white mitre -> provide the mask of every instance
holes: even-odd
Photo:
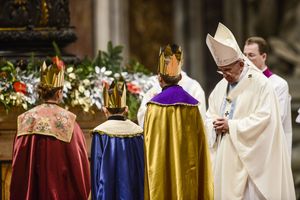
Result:
[[[257,69],[253,63],[242,53],[234,36],[230,30],[224,25],[221,23],[219,23],[214,37],[213,37],[209,34],[207,34],[206,41],[206,43],[215,61],[217,66],[225,66],[231,64],[239,59],[243,59],[246,63],[247,65]]]

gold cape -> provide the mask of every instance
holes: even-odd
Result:
[[[145,199],[158,200],[166,199],[170,200],[175,199],[194,200],[199,199],[204,200],[209,199],[213,199],[213,179],[211,170],[211,166],[205,130],[202,119],[197,106],[179,105],[165,106],[149,103],[145,120],[144,142],[145,168],[144,194]]]

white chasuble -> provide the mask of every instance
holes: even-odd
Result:
[[[274,90],[266,77],[260,72],[254,69],[250,68],[239,82],[228,94],[226,92],[228,83],[224,78],[216,85],[209,98],[209,107],[207,113],[207,128],[210,146],[212,153],[214,176],[214,183],[215,199],[219,200],[226,199],[224,200],[247,199],[247,189],[257,193],[253,196],[260,196],[266,199],[276,200],[277,199],[287,199],[291,200],[295,199],[295,193],[290,161],[282,125],[280,122],[280,116],[278,102]],[[224,112],[229,111],[234,103],[234,108],[232,112],[232,116],[228,119],[229,133],[225,134],[219,141],[213,128],[212,122],[218,117],[225,117],[222,111],[224,104],[224,96],[227,99]]]

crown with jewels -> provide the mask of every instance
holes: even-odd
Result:
[[[158,71],[160,74],[165,75],[172,76],[176,76],[180,74],[183,63],[183,52],[180,46],[174,44],[172,45],[168,44],[166,47],[162,48],[160,48],[159,56]]]
[[[126,107],[126,89],[125,84],[124,82],[114,81],[113,81],[110,86],[107,84],[105,84],[103,90],[104,102],[104,106],[108,108],[122,108]]]

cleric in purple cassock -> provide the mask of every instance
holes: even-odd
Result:
[[[129,120],[126,119],[125,115],[128,109],[126,105],[126,91],[125,84],[121,82],[113,82],[109,88],[105,85],[103,94],[105,107],[102,108],[108,120],[95,128],[92,132],[93,136],[91,150],[91,168],[92,190],[92,199],[96,200],[112,200],[116,199],[129,200],[139,200],[144,198],[144,165],[143,142],[143,129]]]
[[[17,134],[14,141],[13,151],[12,170],[10,193],[10,200],[71,200],[76,199],[87,200],[90,192],[90,176],[88,156],[86,149],[84,136],[79,126],[76,122],[76,115],[62,108],[58,105],[62,98],[62,91],[64,76],[64,66],[58,65],[58,61],[47,67],[44,61],[41,71],[41,82],[38,87],[38,91],[43,103],[28,111],[22,114],[18,118]]]

